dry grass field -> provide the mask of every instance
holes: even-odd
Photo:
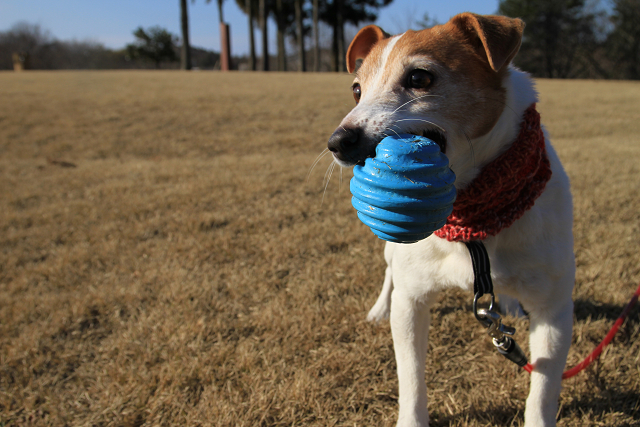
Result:
[[[394,426],[396,414],[397,384],[389,324],[368,324],[364,317],[376,298],[384,274],[383,245],[358,219],[350,205],[349,171],[335,171],[324,196],[323,177],[330,160],[325,157],[306,182],[307,172],[341,118],[353,107],[349,76],[326,74],[155,72],[50,72],[0,73],[0,426]],[[575,246],[577,258],[574,334],[568,365],[573,366],[599,343],[640,281],[640,83],[593,81],[539,81],[541,113],[572,181],[575,207]],[[435,305],[427,366],[430,410],[434,426],[521,426],[529,375],[500,358],[470,312],[470,295],[450,291]],[[640,426],[640,311],[637,307],[599,362],[564,384],[558,417],[560,426]],[[526,349],[528,321],[511,319],[522,347]]]

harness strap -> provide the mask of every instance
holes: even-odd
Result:
[[[473,311],[476,318],[487,330],[488,334],[493,338],[493,344],[501,354],[521,367],[528,366],[526,356],[522,350],[511,336],[516,332],[514,328],[501,324],[501,316],[493,310],[495,299],[493,292],[493,285],[490,274],[490,261],[485,247],[482,241],[470,241],[464,242],[468,249],[471,257],[474,274],[474,290]],[[488,293],[491,297],[491,306],[487,309],[478,309],[477,305],[479,298]]]
[[[493,295],[493,285],[490,273],[490,261],[485,247],[482,241],[471,241],[467,242],[464,242],[468,249],[471,257],[474,274],[474,295],[479,298],[486,294]]]

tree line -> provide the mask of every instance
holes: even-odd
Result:
[[[177,60],[180,49],[178,45],[178,38],[158,26],[147,29],[138,28],[133,32],[134,42],[121,49],[109,49],[100,43],[83,41],[60,41],[38,25],[19,21],[7,31],[0,32],[0,70],[13,70],[15,61],[21,61],[23,67],[29,69],[53,70],[62,69],[129,69],[152,68],[179,68]],[[219,53],[199,48],[192,48],[191,52],[195,65],[205,69],[215,67],[219,60]]]
[[[306,40],[309,36],[313,36],[313,71],[320,71],[320,46],[319,39],[320,23],[326,24],[331,30],[332,37],[331,50],[331,70],[336,71],[346,71],[345,58],[345,26],[350,25],[357,26],[365,22],[372,22],[377,19],[379,9],[390,4],[391,0],[236,0],[237,5],[247,16],[249,32],[249,58],[248,69],[256,71],[258,66],[254,34],[257,26],[261,34],[261,57],[260,70],[267,71],[271,70],[268,36],[269,17],[275,22],[277,42],[276,67],[277,71],[287,71],[288,65],[285,38],[290,37],[297,47],[297,59],[296,70],[307,71],[307,58]],[[190,54],[188,26],[188,0],[180,0],[182,41],[181,62],[181,69],[190,69]],[[224,0],[217,0],[219,23],[224,24],[223,7]],[[212,0],[204,0],[209,4]]]
[[[527,23],[521,50],[515,61],[516,65],[537,77],[556,78],[595,78],[640,79],[640,0],[510,0],[500,0],[497,13],[522,19]],[[235,0],[247,16],[250,36],[249,54],[245,58],[234,57],[235,64],[242,62],[245,70],[344,70],[345,49],[349,41],[345,39],[345,27],[352,28],[375,20],[380,9],[393,0]],[[84,42],[63,42],[56,40],[36,25],[18,24],[6,32],[0,32],[0,69],[12,69],[12,52],[29,53],[32,68],[49,69],[72,68],[177,68],[179,61],[185,69],[186,57],[195,67],[212,68],[219,63],[219,53],[189,46],[187,0],[180,0],[182,15],[181,19],[184,35],[180,38],[159,27],[134,30],[134,41],[124,49],[115,51],[96,43]],[[268,22],[276,25],[277,35],[276,52],[269,52]],[[331,33],[329,46],[321,50],[319,39],[320,26]],[[413,21],[415,29],[437,25],[426,13],[422,20]],[[223,0],[216,0],[220,24],[224,22]],[[261,48],[256,47],[253,37],[256,27],[262,34]],[[292,42],[292,52],[286,52],[286,39]]]
[[[497,13],[508,16],[522,18],[527,24],[520,53],[515,60],[516,65],[537,77],[556,78],[599,78],[640,79],[640,0],[500,0]],[[297,71],[307,71],[305,39],[312,36],[314,41],[312,55],[315,72],[319,70],[319,22],[326,24],[332,30],[331,59],[331,70],[336,71],[345,71],[345,25],[357,26],[364,22],[373,22],[377,17],[379,9],[389,4],[393,0],[234,0],[247,16],[249,24],[250,54],[249,69],[257,70],[254,40],[254,22],[258,22],[262,37],[262,57],[261,70],[269,70],[267,34],[267,17],[273,17],[277,27],[277,70],[286,71],[287,65],[284,38],[288,36],[295,40],[297,48]],[[423,20],[415,22],[417,28],[425,28],[437,24],[425,14]],[[217,0],[220,23],[224,21],[222,11],[223,0]],[[180,0],[183,7],[183,20],[187,16],[185,0]]]
[[[552,78],[595,78],[640,79],[640,0],[610,0],[606,2],[581,0],[500,0],[498,14],[522,18],[526,24],[521,50],[514,62],[521,68],[537,77]]]

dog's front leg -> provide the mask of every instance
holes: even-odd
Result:
[[[371,322],[379,322],[389,317],[391,301],[391,295],[393,290],[392,273],[392,269],[389,264],[386,269],[382,290],[376,302],[367,315],[367,320]]]
[[[569,289],[563,297],[557,296],[553,302],[549,301],[542,308],[538,306],[532,308],[529,314],[530,320],[530,342],[531,362],[535,366],[531,376],[530,391],[526,404],[525,421],[525,427],[551,427],[556,425],[556,418],[561,387],[561,378],[572,338],[573,304],[570,293],[573,275],[569,275],[566,280],[570,283],[564,284],[556,283],[557,289]]]
[[[399,383],[399,410],[398,427],[421,427],[428,426],[429,422],[427,407],[427,391],[425,381],[425,362],[428,344],[428,332],[430,321],[430,307],[427,303],[419,302],[395,288],[392,294],[390,321],[394,345]]]
[[[394,252],[396,247],[396,243],[387,242],[385,246],[384,254],[387,265],[382,291],[375,304],[369,312],[367,317],[367,321],[378,322],[389,317],[391,302],[391,296],[393,289],[392,266]]]

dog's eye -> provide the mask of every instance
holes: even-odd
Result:
[[[352,87],[354,99],[355,99],[357,105],[359,103],[361,96],[361,88],[359,84],[357,83],[355,83]]]
[[[425,89],[430,86],[433,81],[433,75],[427,71],[422,69],[415,69],[409,74],[408,81],[408,85],[410,88],[421,89]]]

